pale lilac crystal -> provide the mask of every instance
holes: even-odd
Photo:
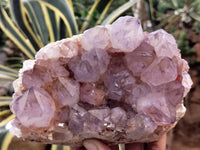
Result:
[[[36,59],[42,59],[46,60],[51,59],[56,59],[64,57],[65,58],[69,58],[73,57],[77,55],[79,51],[79,44],[78,46],[79,41],[79,37],[78,36],[74,36],[70,39],[64,39],[60,41],[53,43],[51,43],[41,49],[40,50],[36,55]]]
[[[69,130],[74,134],[77,134],[83,131],[84,124],[84,120],[83,116],[80,115],[78,111],[72,109],[70,113],[70,119],[68,125]]]
[[[97,26],[97,27],[86,30],[83,34],[81,39],[82,47],[83,49],[88,51],[93,49],[95,48],[106,49],[110,43],[110,39],[107,28],[102,26]]]
[[[183,85],[181,85],[181,83],[177,81],[173,81],[171,82],[166,84],[165,87],[165,92],[164,90],[165,96],[166,98],[169,103],[175,106],[180,103],[181,103],[182,99],[183,99],[183,95],[184,89]]]
[[[125,111],[124,109],[123,111],[123,109],[119,107],[116,107],[112,109],[111,112],[111,117],[110,117],[112,122],[117,126],[115,127],[117,131],[123,131],[126,125],[127,119],[127,115]]]
[[[106,119],[108,116],[109,118],[110,113],[110,109],[108,108],[103,108],[101,109],[93,109],[88,111],[88,112],[100,120],[102,120],[102,121]]]
[[[147,35],[144,41],[152,46],[155,50],[157,57],[165,56],[171,58],[174,56],[180,56],[180,51],[177,47],[177,45],[175,39],[172,35],[161,29],[156,31],[155,31]]]
[[[55,60],[50,61],[44,60],[39,59],[36,63],[36,64],[45,68],[49,70],[45,70],[50,72],[48,73],[50,74],[52,78],[61,77],[68,77],[69,75],[69,73],[66,68],[66,63],[69,61],[66,59],[61,58],[59,61]]]
[[[92,115],[89,113],[87,113],[84,117],[84,127],[86,131],[88,130],[96,132],[100,132],[105,128],[104,126],[104,122],[96,117]]]
[[[166,125],[174,123],[176,118],[175,117],[175,111],[170,111],[170,106],[168,106],[168,103],[163,93],[150,93],[145,96],[138,99],[137,102],[137,112],[144,114],[148,116],[159,125]]]
[[[193,83],[191,78],[189,74],[185,71],[182,72],[182,76],[183,80],[182,78],[182,84],[184,87],[184,95],[183,96],[185,97],[187,95],[191,88]]]
[[[145,96],[149,93],[151,92],[151,88],[148,84],[144,83],[136,85],[133,89],[132,89],[130,97],[128,99],[128,103],[133,104],[131,105],[135,106],[138,99]]]
[[[28,60],[23,63],[23,67],[19,72],[19,78],[13,83],[14,89],[13,100],[10,105],[11,111],[15,114],[16,118],[11,122],[12,125],[11,132],[20,137],[31,140],[54,144],[63,144],[67,145],[80,146],[84,140],[94,138],[102,140],[109,144],[114,144],[134,142],[151,142],[156,140],[162,135],[172,128],[185,113],[185,108],[183,104],[183,99],[189,91],[192,85],[192,81],[188,73],[189,67],[186,61],[180,58],[180,51],[173,36],[163,30],[159,30],[151,33],[143,32],[139,20],[133,17],[127,16],[117,19],[112,25],[98,26],[88,30],[81,34],[47,45],[38,52],[35,60]]]
[[[52,81],[50,74],[46,68],[38,65],[35,65],[33,69],[25,71],[23,73],[22,83],[24,87],[28,88],[35,87],[41,87],[45,84]]]
[[[101,74],[102,74],[106,71],[109,61],[109,57],[107,53],[107,52],[102,49],[94,49],[90,51],[83,54],[81,58],[79,57],[72,58],[70,62],[69,61],[69,66],[73,73],[77,81],[84,82],[94,82],[98,80]]]
[[[126,135],[130,138],[139,139],[143,137],[147,137],[145,136],[148,135],[152,133],[157,127],[157,125],[151,120],[152,119],[144,115],[139,114],[137,115],[133,118],[132,117],[129,121],[128,119],[127,127],[127,131],[125,132],[129,133]]]
[[[83,84],[80,89],[80,100],[84,102],[86,102],[93,105],[97,106],[103,104],[104,94],[102,90],[96,88],[94,84],[89,84],[90,83],[86,84]]]
[[[176,79],[177,77],[177,66],[173,60],[168,57],[159,57],[144,71],[143,71],[141,75],[141,79],[142,81],[147,83],[151,85],[157,86],[162,84],[167,83]]]
[[[109,98],[115,100],[119,100],[124,96],[127,94],[131,94],[130,93],[132,89],[135,84],[136,80],[135,79],[131,74],[130,72],[126,67],[123,60],[120,56],[113,56],[113,57],[107,71],[103,77],[105,88],[106,86],[109,92]]]
[[[54,85],[55,97],[58,102],[61,106],[72,106],[78,102],[79,100],[79,84],[78,82],[71,79],[60,77],[58,79],[54,81]]]
[[[111,25],[107,27],[110,35],[110,38],[112,46],[115,50],[113,51],[118,52],[130,52],[134,50],[134,49],[138,47],[144,38],[144,33],[143,33],[140,21],[138,19],[128,16],[130,17],[125,16],[127,17],[122,17],[117,20]]]
[[[31,88],[26,91],[25,91],[24,95],[20,96],[12,101],[11,105],[11,109],[12,111],[23,125],[27,127],[32,126],[33,128],[44,127],[48,127],[50,123],[53,118],[55,110],[55,105],[53,100],[49,94],[45,91],[43,89],[35,88]]]
[[[125,59],[127,66],[134,76],[140,76],[143,71],[152,63],[156,56],[155,57],[155,53],[154,48],[150,45],[144,42],[141,45],[132,52],[126,54]]]

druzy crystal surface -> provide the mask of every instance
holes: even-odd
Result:
[[[183,105],[183,99],[190,90],[192,83],[191,79],[188,73],[189,68],[187,62],[181,58],[179,49],[173,36],[163,30],[158,30],[151,33],[143,32],[141,25],[139,20],[133,17],[127,16],[118,19],[111,25],[95,27],[86,31],[82,34],[53,43],[49,44],[40,50],[37,54],[35,60],[29,60],[25,61],[23,67],[19,73],[19,78],[13,83],[15,92],[10,107],[16,118],[11,122],[12,126],[10,131],[21,138],[49,143],[72,145],[81,145],[82,141],[86,139],[96,138],[112,144],[135,142],[148,142],[156,140],[163,134],[173,127],[184,114],[185,108]]]

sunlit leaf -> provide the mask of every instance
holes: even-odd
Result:
[[[70,7],[70,5],[68,1],[58,0],[54,1],[50,0],[44,0],[39,2],[44,5],[48,8],[52,10],[57,14],[60,16],[60,17],[64,22],[67,28],[69,35],[69,36],[76,35],[78,33],[78,29],[74,14]]]
[[[48,44],[49,38],[49,34],[45,20],[45,17],[42,9],[40,3],[36,0],[26,1],[28,0],[23,0],[23,4],[25,8],[22,9],[26,10],[26,14],[28,18],[28,21],[26,18],[22,18],[24,19],[24,22],[28,22],[25,24],[27,25],[26,28],[27,28],[29,33],[33,36],[39,48],[39,49],[35,49],[38,50],[42,47],[47,44]],[[28,23],[30,24],[27,24]]]
[[[12,113],[11,112],[9,109],[7,110],[0,111],[0,117],[3,117]]]
[[[13,77],[17,78],[18,76],[18,71],[10,68],[2,65],[0,63],[0,74],[1,74]]]
[[[0,79],[8,80],[12,80],[10,81],[17,79],[14,77],[3,74],[0,73]]]
[[[0,147],[1,145],[1,150],[8,150],[8,148],[12,140],[15,136],[11,134],[11,133],[7,131],[4,135],[2,135],[1,139],[1,143]]]
[[[124,4],[111,13],[102,23],[102,25],[110,24],[111,23],[124,12],[133,6],[138,0],[130,0],[130,1]]]
[[[10,104],[10,100],[6,100],[4,101],[0,101],[0,107],[4,106],[8,106]]]
[[[82,33],[87,27],[90,22],[90,20],[94,11],[101,0],[96,0],[96,1],[92,6],[88,13],[87,18],[86,16],[86,20],[83,24],[80,31]]]
[[[100,16],[97,22],[96,21],[96,25],[101,24],[102,20],[104,19],[106,14],[107,14],[108,10],[110,7],[113,1],[114,0],[110,0],[107,4]]]
[[[51,150],[70,150],[72,149],[68,146],[56,145],[52,145],[51,148]]]
[[[0,2],[0,27],[2,30],[18,47],[28,58],[33,59],[35,54],[33,53],[34,49],[34,48],[30,42],[15,25],[9,17],[5,10],[2,7]]]
[[[7,101],[12,100],[12,97],[8,96],[0,96],[0,101]]]
[[[2,127],[6,125],[7,123],[15,118],[15,115],[13,114],[9,116],[0,122],[0,127]]]
[[[28,23],[25,12],[25,8],[22,2],[20,1],[22,0],[9,0],[10,3],[11,13],[15,21],[15,24],[16,22],[19,28],[20,26],[20,28],[25,34],[28,38],[34,47],[33,51],[31,51],[35,54],[36,51],[34,50],[39,50],[39,46],[36,41],[37,41],[37,39],[33,33],[31,27],[30,29],[30,25]]]

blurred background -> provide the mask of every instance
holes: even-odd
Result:
[[[161,28],[172,34],[176,38],[178,46],[181,51],[183,58],[187,60],[190,66],[190,74],[194,83],[190,92],[184,100],[187,111],[183,119],[180,120],[175,128],[168,133],[167,150],[200,150],[200,0],[83,0],[10,0],[0,0],[0,150],[69,150],[69,147],[64,146],[48,145],[32,142],[24,141],[15,137],[8,132],[9,124],[7,123],[15,117],[9,110],[9,105],[13,91],[12,82],[18,77],[18,71],[22,66],[23,61],[27,59],[33,59],[36,52],[42,47],[49,43],[81,33],[88,28],[98,25],[104,25],[112,23],[117,17],[127,15],[135,16],[140,19],[144,30],[150,32]]]

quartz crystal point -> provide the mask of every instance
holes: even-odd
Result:
[[[15,92],[13,96],[13,100],[10,105],[11,111],[15,114],[16,118],[10,122],[12,126],[10,131],[14,134],[25,139],[54,144],[60,144],[76,146],[81,145],[83,140],[92,138],[99,139],[109,144],[114,144],[136,142],[149,142],[157,140],[160,136],[170,130],[185,113],[185,108],[183,104],[183,99],[190,90],[192,83],[190,76],[188,73],[189,67],[186,61],[182,59],[174,37],[162,29],[151,33],[143,32],[139,19],[129,16],[118,18],[112,25],[98,26],[88,30],[81,34],[48,45],[41,49],[36,55],[36,59],[25,61],[23,67],[19,73],[19,77],[13,84]]]

